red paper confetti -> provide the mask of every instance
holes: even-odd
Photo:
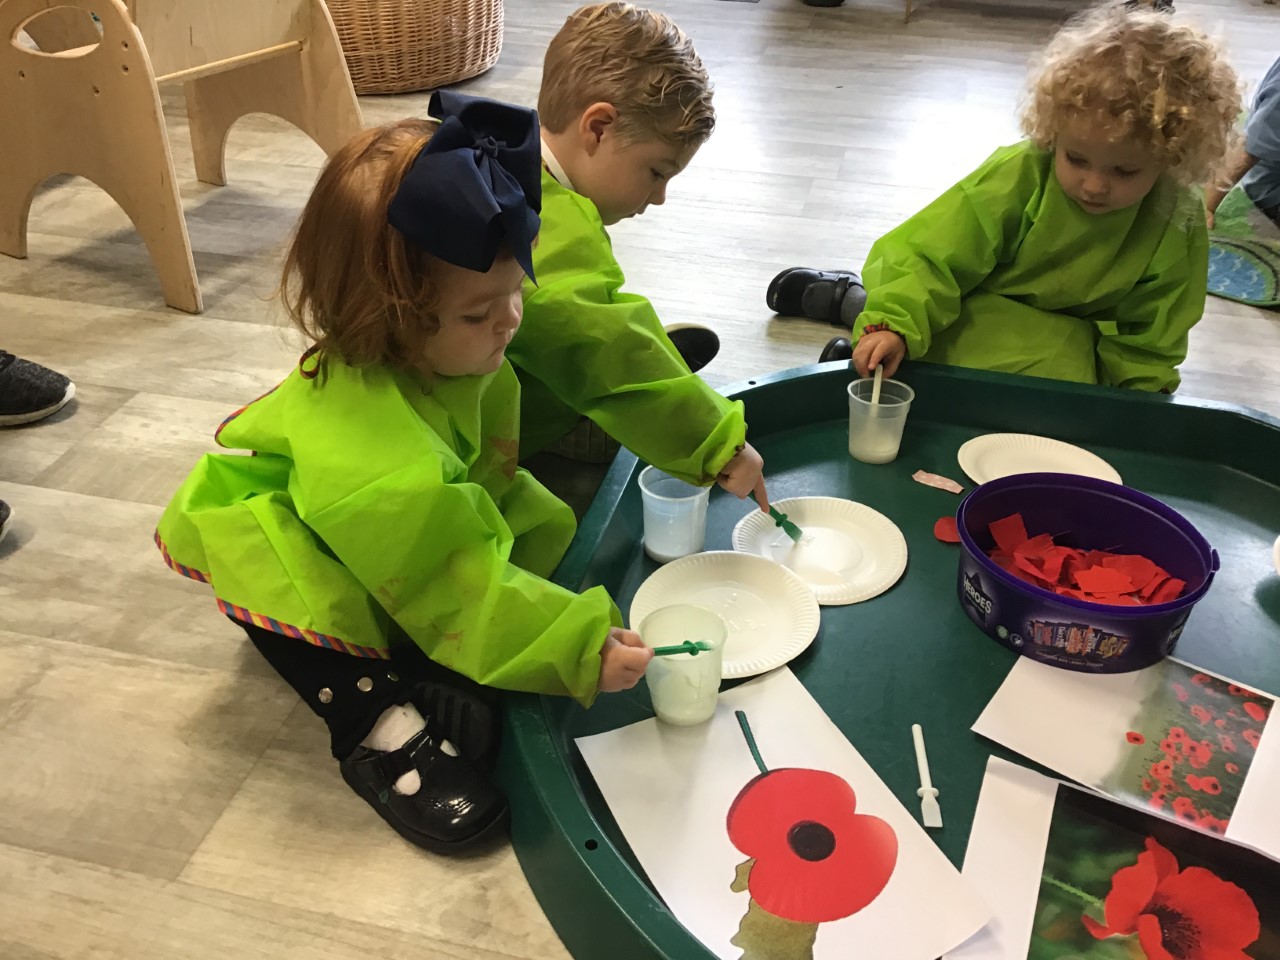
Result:
[[[960,543],[960,538],[956,516],[945,516],[936,520],[933,533],[937,539],[945,543]]]
[[[1186,587],[1185,581],[1175,578],[1149,558],[1136,554],[1118,554],[1097,550],[1082,550],[1055,544],[1052,534],[1028,535],[1022,514],[1014,514],[988,524],[996,545],[988,554],[991,560],[1012,576],[1059,595],[1094,603],[1119,606],[1134,606],[1166,603],[1181,597]],[[946,542],[958,542],[946,538],[944,523],[953,518],[944,518],[935,525],[935,536]]]

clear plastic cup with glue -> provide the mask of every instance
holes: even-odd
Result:
[[[661,608],[648,615],[640,625],[638,631],[645,645],[651,648],[678,646],[686,642],[701,643],[711,648],[692,653],[680,653],[654,657],[648,665],[645,675],[653,707],[659,720],[668,724],[686,726],[707,722],[715,712],[721,679],[723,652],[727,634],[726,623],[715,613],[693,605],[681,604]]]
[[[641,472],[639,481],[642,497],[644,537],[643,543],[646,554],[660,564],[702,551],[705,541],[709,488],[693,486],[650,465]]]
[[[875,387],[875,379],[867,378],[854,381],[848,385],[849,403],[849,430],[848,449],[851,456],[860,461],[872,464],[889,463],[897,458],[907,417],[914,395],[912,388],[898,381],[886,379],[882,381],[878,402],[872,403]]]

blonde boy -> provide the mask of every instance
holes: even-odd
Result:
[[[747,443],[742,403],[728,401],[690,371],[646,298],[621,291],[624,280],[605,228],[665,202],[667,183],[684,169],[715,127],[710,80],[689,38],[667,17],[623,2],[587,6],[573,13],[547,49],[539,102],[544,158],[542,228],[534,256],[536,282],[524,285],[524,323],[507,351],[522,384],[521,453],[525,456],[553,445],[586,416],[644,460],[693,483],[717,482],[739,498],[753,492],[766,503],[760,455]]]

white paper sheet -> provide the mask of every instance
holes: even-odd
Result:
[[[682,729],[649,720],[576,741],[625,837],[654,886],[676,917],[718,957],[737,960],[743,951],[731,944],[751,900],[747,892],[731,892],[736,867],[747,858],[729,840],[725,819],[739,792],[759,774],[733,711],[745,711],[767,768],[805,768],[835,773],[854,788],[857,814],[882,818],[897,836],[898,848],[894,869],[880,895],[857,913],[818,925],[814,958],[872,957],[899,960],[932,960],[968,938],[985,923],[990,911],[789,670],[783,668],[724,694],[710,723]],[[909,729],[903,729],[903,751],[912,750]]]
[[[1021,657],[971,729],[1067,777],[1130,805],[1152,812],[1130,763],[1126,774],[1120,772],[1132,750],[1154,753],[1149,743],[1134,744],[1127,739],[1131,732],[1148,739],[1166,736],[1170,711],[1177,703],[1162,691],[1177,689],[1193,706],[1201,692],[1190,678],[1197,675],[1210,676],[1220,686],[1232,682],[1172,658],[1140,671],[1115,675],[1093,675],[1059,669]],[[1202,723],[1187,708],[1180,721],[1190,738],[1209,743],[1216,750],[1212,767],[1195,768],[1181,762],[1174,772],[1175,791],[1210,806],[1218,801],[1187,787],[1186,777],[1215,772],[1225,785],[1228,776],[1220,766],[1225,759],[1240,770],[1239,795],[1226,817],[1225,836],[1274,857],[1280,857],[1280,819],[1275,813],[1280,787],[1280,743],[1273,698],[1259,693],[1252,700],[1254,710],[1267,710],[1265,722],[1246,722],[1221,715]],[[1151,703],[1164,694],[1160,723],[1153,726]],[[1260,741],[1255,748],[1234,733],[1245,727]],[[1168,799],[1158,813],[1175,817]],[[1218,738],[1227,735],[1232,752],[1226,753]],[[1218,719],[1231,722],[1224,729],[1214,726]]]

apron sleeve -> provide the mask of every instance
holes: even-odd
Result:
[[[499,688],[549,694],[568,694],[588,706],[595,698],[600,669],[600,652],[610,627],[621,623],[619,612],[601,586],[578,595],[510,563],[514,537],[493,499],[478,483],[444,481],[438,458],[425,457],[383,476],[305,519],[310,526],[396,622],[432,660],[484,684]],[[571,532],[573,515],[559,503],[564,512]]]
[[[1181,381],[1177,367],[1187,356],[1189,331],[1202,317],[1206,299],[1209,243],[1206,225],[1196,199],[1195,209],[1182,225],[1172,224],[1145,273],[1115,309],[1115,323],[1101,323],[1097,352],[1099,383],[1154,392],[1174,392]]]
[[[1022,145],[1000,150],[973,173],[949,189],[929,205],[872,244],[862,275],[868,298],[854,334],[855,341],[867,332],[886,328],[900,334],[906,342],[908,356],[916,359],[927,353],[935,335],[950,326],[960,315],[962,298],[978,286],[1017,244],[1028,203],[1041,192],[1042,182],[1035,157]]]

